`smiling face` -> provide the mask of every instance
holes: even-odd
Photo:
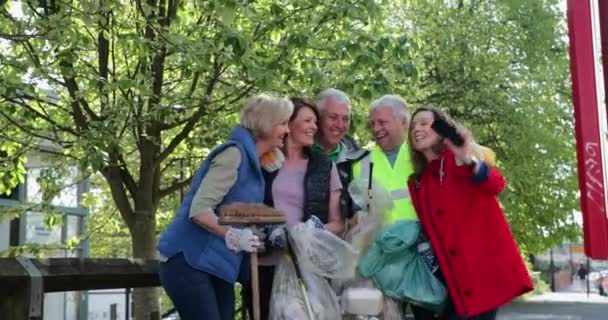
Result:
[[[268,136],[269,144],[273,147],[283,148],[284,143],[285,139],[290,131],[288,123],[288,119],[280,122],[273,125],[271,133],[269,137]]]
[[[305,106],[298,109],[296,115],[289,123],[289,131],[290,133],[288,137],[292,145],[304,147],[308,146],[312,146],[314,140],[314,136],[317,131],[317,119],[316,115],[310,107]]]
[[[329,98],[324,101],[324,106],[322,109],[320,119],[320,133],[319,142],[326,148],[331,150],[337,146],[347,133],[350,127],[350,108],[348,102],[338,102]]]
[[[441,137],[433,130],[431,126],[434,120],[435,120],[433,112],[424,110],[416,113],[412,119],[410,135],[410,142],[414,150],[419,151],[426,154],[433,151],[433,148],[441,142]]]
[[[370,126],[376,144],[384,151],[389,151],[397,149],[405,140],[407,133],[407,120],[396,115],[393,109],[389,107],[384,107],[376,109],[371,113]]]

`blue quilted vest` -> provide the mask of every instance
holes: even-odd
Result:
[[[203,163],[193,179],[191,188],[185,197],[179,210],[173,220],[161,236],[158,246],[158,250],[163,256],[170,258],[182,252],[190,266],[220,278],[230,283],[243,282],[248,280],[250,268],[248,268],[249,254],[235,253],[226,247],[224,238],[218,236],[207,231],[189,220],[189,213],[192,201],[209,167],[211,159],[217,154],[228,147],[235,146],[240,149],[242,157],[236,182],[216,208],[215,214],[219,215],[218,207],[234,202],[262,203],[265,185],[260,166],[259,158],[253,137],[249,131],[238,125],[233,131],[229,140],[212,151]]]

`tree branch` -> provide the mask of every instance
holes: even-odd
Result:
[[[36,129],[34,128],[29,128],[21,124],[16,120],[11,117],[4,112],[5,111],[0,110],[0,115],[1,115],[14,126],[18,128],[21,131],[31,136],[50,141],[54,141],[57,143],[62,143],[59,141],[57,141],[51,137],[46,136],[38,133]]]
[[[15,99],[3,97],[8,101],[19,105],[27,109],[31,112],[35,114],[35,116],[44,120],[50,124],[55,128],[59,129],[59,130],[64,132],[69,133],[75,136],[79,136],[79,134],[71,128],[63,126],[59,124],[48,116],[31,107],[31,106],[24,101],[19,101]],[[31,99],[32,97],[28,97],[28,99],[38,102],[41,102],[38,98]],[[44,103],[47,101],[41,101]]]
[[[202,72],[198,71],[194,73],[194,74],[191,85],[188,91],[187,96],[190,99],[195,91],[195,90],[198,85],[199,80]]]
[[[71,105],[71,113],[74,120],[79,131],[88,129],[88,121],[83,112],[80,106],[79,101],[86,103],[82,98],[78,98],[78,93],[79,89],[77,84],[73,76],[67,75],[65,69],[72,70],[71,64],[62,59],[59,64],[64,68],[65,68],[62,72],[66,87],[71,98],[70,107]]]
[[[101,100],[101,106],[100,111],[101,115],[105,114],[104,110],[109,103],[109,97],[107,92],[105,92],[105,87],[108,82],[108,69],[110,44],[105,34],[109,34],[108,26],[110,21],[108,12],[104,13],[103,10],[105,4],[105,0],[100,0],[99,7],[100,8],[98,14],[103,18],[100,19],[98,24],[99,30],[97,37],[98,48],[97,52],[98,56],[99,74],[98,87]]]
[[[202,100],[199,104],[198,110],[189,118],[180,132],[173,138],[165,149],[161,153],[156,161],[157,166],[164,161],[191,132],[200,119],[207,113],[206,107],[208,102]],[[217,59],[214,59],[214,74],[208,79],[206,89],[205,96],[210,96],[221,74],[222,65],[217,62]]]
[[[162,151],[160,155],[156,161],[156,164],[160,164],[171,154],[184,139],[187,138],[190,133],[198,122],[203,116],[207,114],[206,104],[199,106],[198,110],[186,121],[186,123],[182,129],[170,142],[166,148]]]
[[[116,152],[115,156],[119,165],[121,177],[124,184],[131,195],[132,198],[134,198],[136,194],[137,190],[137,185],[133,177],[128,169],[126,162],[121,154],[117,151]]]
[[[129,200],[126,195],[126,191],[124,186],[122,182],[122,178],[120,168],[113,166],[110,164],[100,170],[100,171],[108,183],[111,191],[112,197],[119,211],[127,226],[131,229],[134,225],[135,219],[135,215],[134,210]]]
[[[174,184],[166,188],[159,191],[159,198],[161,199],[171,194],[176,191],[189,186],[191,182],[193,177],[191,175],[190,177],[182,181],[177,182]]]

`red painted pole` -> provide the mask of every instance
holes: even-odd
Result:
[[[604,81],[605,91],[608,95],[608,1],[604,0],[599,0],[598,5],[599,9],[600,27],[601,44],[602,60],[603,67],[604,73]]]
[[[570,44],[570,61],[573,96],[577,150],[579,185],[581,192],[581,209],[583,214],[584,244],[586,256],[596,259],[608,259],[608,225],[605,170],[608,163],[606,145],[606,132],[602,132],[600,124],[607,122],[604,102],[601,97],[606,93],[606,87],[596,85],[605,78],[597,76],[597,64],[603,64],[594,50],[593,10],[594,3],[588,0],[568,0],[568,21]],[[605,14],[604,19],[600,19],[603,27],[595,29],[596,34],[601,29],[605,30],[608,26]],[[605,13],[606,1],[600,0]],[[608,56],[604,55],[604,66]],[[603,35],[601,40],[605,40],[607,35]],[[608,72],[608,68],[603,69]]]

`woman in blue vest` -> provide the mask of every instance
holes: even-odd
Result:
[[[248,228],[241,229],[217,224],[219,208],[232,202],[263,203],[265,184],[260,165],[260,157],[275,148],[283,146],[283,142],[289,131],[287,123],[293,111],[293,105],[289,99],[258,95],[249,99],[242,109],[240,115],[240,124],[235,127],[228,141],[214,149],[202,164],[193,179],[191,187],[172,222],[161,236],[158,247],[160,256],[160,277],[161,283],[183,320],[232,320],[235,306],[234,283],[248,281],[248,254],[262,247],[260,239]]]
[[[282,149],[285,154],[286,161],[279,170],[271,172],[264,170],[266,181],[265,204],[276,208],[285,213],[288,225],[304,222],[311,228],[322,228],[335,234],[341,234],[343,226],[340,210],[341,181],[336,166],[328,156],[321,152],[312,148],[319,118],[318,110],[314,104],[302,98],[290,98],[294,106],[294,111],[289,121],[289,134]],[[278,264],[280,253],[276,250],[260,258],[259,274],[260,280],[259,287],[261,320],[268,320],[275,265]],[[283,248],[286,244],[284,226],[264,230],[268,233],[268,247],[275,249]],[[249,283],[245,298],[250,312],[253,308],[250,295],[251,291]]]

